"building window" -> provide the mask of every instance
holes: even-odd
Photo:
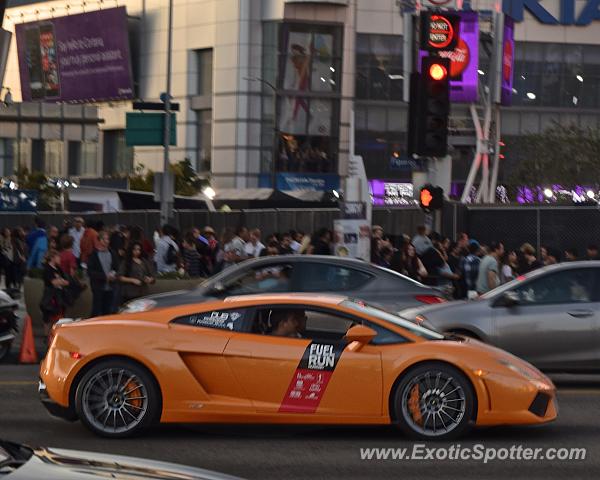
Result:
[[[411,170],[406,162],[399,161],[406,157],[407,107],[401,104],[395,107],[371,106],[357,106],[355,116],[355,154],[362,156],[368,178],[387,179],[409,179],[411,175]]]
[[[272,158],[275,151],[275,170],[281,172],[333,173],[337,170],[341,76],[342,30],[339,26],[290,23],[280,23],[266,22],[263,26],[263,79],[276,86],[276,92],[263,83],[262,163],[261,168],[263,173],[270,172],[273,167]]]
[[[93,142],[88,142],[70,141],[68,144],[68,175],[71,176],[97,175],[97,143]]]
[[[14,164],[14,148],[15,144],[13,139],[5,139],[0,139],[0,176],[9,176],[13,175],[16,167]]]
[[[213,87],[213,49],[202,49],[200,50],[196,50],[197,74],[197,95],[212,95]]]
[[[597,46],[591,45],[527,42],[517,42],[515,49],[515,63],[512,100],[512,105],[575,108],[600,108],[600,53]]]
[[[103,161],[103,175],[125,175],[133,172],[133,148],[126,145],[125,138],[125,134],[124,130],[106,130],[103,132],[104,138]]]
[[[212,134],[212,110],[207,109],[196,111],[197,121],[197,164],[196,169],[200,172],[209,172],[211,169]]]
[[[366,34],[357,34],[356,53],[356,83],[355,95],[357,99],[384,100],[402,100],[404,76],[403,71],[403,58],[402,54],[403,44],[402,36],[392,35]]]
[[[44,141],[39,139],[32,139],[31,144],[31,172],[45,172],[45,156]]]

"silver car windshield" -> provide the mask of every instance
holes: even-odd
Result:
[[[430,340],[444,340],[444,335],[406,320],[392,313],[376,307],[367,304],[359,300],[347,299],[342,302],[341,305],[366,314],[401,327],[418,336]]]

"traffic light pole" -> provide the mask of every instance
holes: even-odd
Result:
[[[166,92],[164,102],[164,150],[163,167],[161,201],[161,225],[168,223],[172,214],[172,208],[173,198],[167,193],[172,191],[169,184],[171,177],[169,174],[170,166],[170,146],[171,128],[176,128],[176,125],[171,126],[171,75],[172,39],[172,34],[173,0],[169,0],[168,15],[168,34],[167,57],[166,84]]]

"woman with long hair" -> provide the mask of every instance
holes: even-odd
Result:
[[[24,231],[22,227],[13,228],[12,235],[14,255],[15,288],[20,289],[22,285],[25,274],[27,258],[27,250]]]
[[[145,257],[142,243],[138,241],[134,241],[129,246],[126,252],[125,258],[121,264],[118,275],[118,279],[121,285],[121,297],[122,303],[147,295],[149,285],[155,283],[155,276],[153,268],[151,264]]]
[[[419,258],[416,253],[416,249],[412,243],[405,243],[403,248],[404,258],[404,274],[415,280],[420,281],[428,275],[428,272]]]

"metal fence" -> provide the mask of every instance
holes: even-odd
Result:
[[[252,228],[259,228],[265,234],[295,230],[311,233],[323,227],[332,228],[334,220],[340,217],[339,209],[330,208],[326,209],[279,209],[245,210],[226,212],[212,212],[201,210],[175,210],[173,223],[183,232],[195,226],[200,227],[211,225],[217,233],[228,227],[235,228],[242,225]],[[390,236],[397,237],[405,233],[411,234],[415,232],[416,226],[423,223],[424,216],[420,208],[408,208],[396,209],[378,208],[373,210],[373,224],[381,225]],[[83,215],[87,222],[101,221],[106,225],[140,225],[149,236],[160,224],[160,212],[152,210],[137,210],[105,213],[90,213]],[[36,215],[32,213],[0,213],[0,227],[32,226]],[[40,212],[39,216],[49,225],[62,226],[64,219],[71,219],[78,214],[67,212]]]
[[[551,206],[467,206],[457,203],[447,202],[441,214],[441,234],[455,239],[459,232],[466,232],[473,238],[485,243],[495,240],[503,241],[508,248],[514,249],[527,242],[539,249],[542,244],[563,250],[567,248],[577,248],[581,253],[589,243],[600,243],[600,208],[584,206],[573,207]],[[210,224],[218,233],[227,227],[235,228],[242,225],[252,228],[257,227],[265,234],[295,230],[311,233],[323,227],[332,228],[334,219],[339,218],[340,210],[334,208],[322,209],[281,209],[243,210],[228,212],[212,212],[201,210],[175,210],[174,223],[182,232],[194,226],[202,227]],[[395,239],[404,233],[414,235],[417,226],[424,223],[424,213],[418,208],[373,208],[372,223],[383,226],[386,233]],[[83,215],[89,221],[102,221],[107,225],[121,224],[130,225],[140,225],[149,236],[160,223],[160,212],[151,210],[139,210],[107,213],[95,213]],[[32,226],[35,215],[31,213],[0,213],[0,227]],[[49,225],[61,226],[65,218],[73,218],[75,214],[67,212],[42,212],[38,215]]]
[[[468,206],[455,203],[448,205],[444,212],[444,234],[454,238],[458,232],[466,232],[473,238],[485,243],[495,240],[503,242],[508,249],[515,249],[527,241],[539,251],[541,246],[548,246],[563,251],[567,248],[576,248],[582,255],[588,243],[600,243],[600,208],[593,206]]]

